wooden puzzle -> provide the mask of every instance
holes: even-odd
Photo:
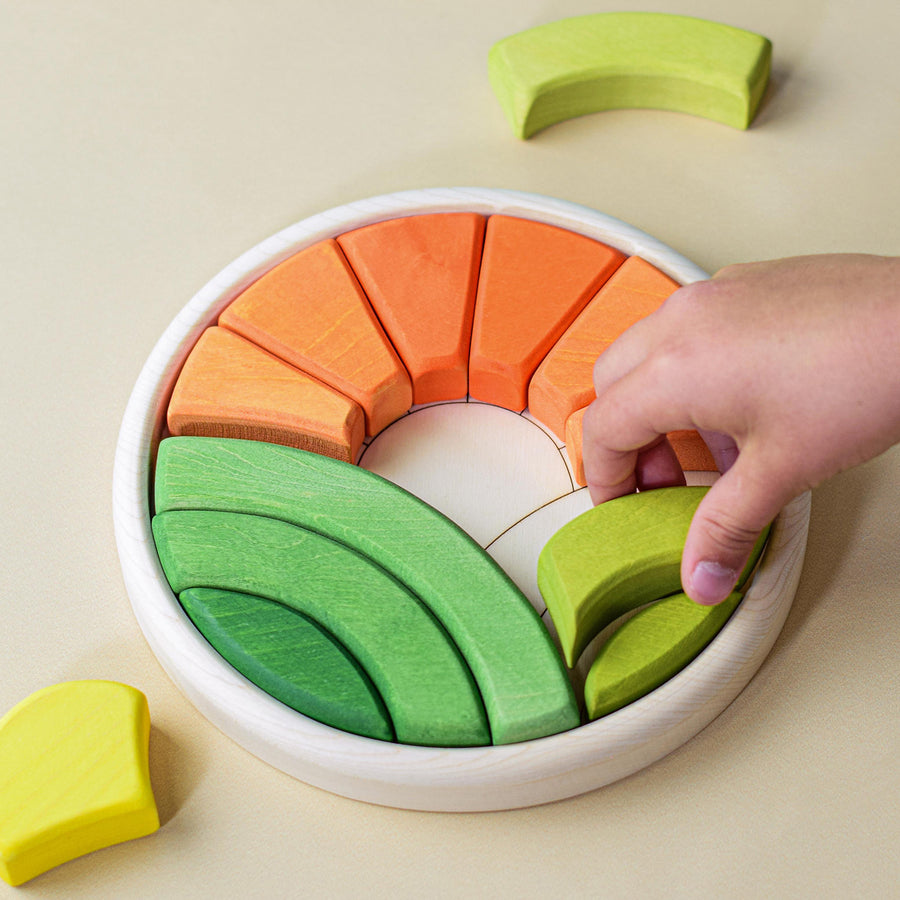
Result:
[[[701,488],[671,488],[672,510],[654,510],[670,492],[658,491],[621,500],[647,517],[647,529],[617,522],[607,545],[651,572],[629,600],[561,600],[578,580],[606,577],[581,544],[597,540],[576,518],[591,506],[579,479],[579,430],[593,359],[627,326],[657,307],[671,291],[705,273],[640,231],[582,207],[514,192],[452,189],[376,197],[303,221],[244,255],[199,293],[148,360],[123,423],[115,480],[116,526],[125,577],[139,622],[165,668],[204,714],[256,754],[309,782],[362,800],[421,809],[496,809],[557,799],[615,780],[675,748],[717,714],[753,675],[780,628],[795,590],[808,520],[808,496],[794,502],[776,521],[748,593],[712,610],[695,607],[648,562],[661,552],[670,570]],[[695,432],[672,434],[673,446],[690,468],[710,469],[709,453]],[[657,600],[606,636],[594,634],[625,612]]]
[[[35,692],[0,718],[0,876],[11,885],[19,885],[62,863],[104,847],[150,834],[158,829],[159,821],[148,772],[149,715],[145,696],[132,687],[114,682],[85,680],[61,683]]]
[[[492,87],[516,136],[526,138],[556,122],[597,111],[621,108],[653,108],[695,114],[741,129],[750,127],[768,83],[771,66],[771,41],[760,35],[703,19],[662,13],[619,12],[586,15],[556,21],[515,34],[496,43],[489,52],[488,69]]]

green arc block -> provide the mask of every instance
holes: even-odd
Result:
[[[578,726],[580,719],[572,687],[557,649],[529,601],[487,553],[459,527],[427,504],[381,477],[360,468],[322,456],[273,444],[228,439],[181,437],[164,439],[159,449],[155,479],[157,514],[180,509],[209,509],[241,512],[283,520],[326,536],[371,559],[422,600],[447,631],[470,667],[487,711],[493,743],[502,744],[538,738]]]
[[[771,72],[771,42],[761,35],[707,20],[687,16],[642,12],[598,13],[559,20],[518,33],[496,43],[490,50],[488,62],[489,79],[515,135],[524,139],[556,122],[593,112],[618,108],[651,108],[678,111],[708,118],[741,129],[748,128],[758,109]]]

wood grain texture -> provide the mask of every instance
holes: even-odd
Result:
[[[616,108],[653,108],[692,113],[741,129],[749,127],[768,83],[771,64],[771,43],[763,36],[707,20],[663,13],[621,12],[579,16],[541,25],[503,39],[492,47],[488,59],[490,83],[516,136],[524,139],[552,124],[578,115]]]
[[[368,434],[374,435],[409,409],[413,399],[409,378],[336,241],[328,239],[293,255],[248,287],[219,315],[219,323],[355,400],[365,411]]]
[[[341,732],[298,714],[251,685],[221,659],[187,619],[160,570],[150,527],[149,477],[168,396],[177,371],[199,335],[241,291],[283,260],[323,239],[395,216],[454,211],[520,216],[574,231],[643,257],[682,284],[708,277],[707,272],[642,230],[592,209],[553,198],[496,189],[447,188],[404,192],[357,201],[295,223],[247,251],[202,287],[166,329],[137,379],[123,419],[116,455],[113,488],[114,523],[124,580],[137,619],[157,659],[202,715],[260,759],[312,785],[367,802],[414,809],[470,811],[514,808],[557,800],[600,787],[636,772],[682,745],[708,724],[739,694],[763,663],[788,614],[802,568],[810,515],[809,493],[797,498],[776,518],[763,559],[739,608],[709,646],[688,666],[649,695],[608,716],[562,734],[508,745],[443,750],[390,744]]]
[[[592,374],[597,357],[629,327],[656,310],[679,286],[675,281],[638,256],[631,256],[615,271],[546,355],[529,383],[528,406],[531,413],[562,440],[566,440],[566,423],[573,412],[588,405],[595,398]]]
[[[467,666],[452,641],[419,600],[367,558],[322,535],[279,520],[239,513],[198,510],[178,510],[159,513],[153,518],[153,531],[164,571],[175,594],[194,587],[212,587],[269,598],[309,616],[333,634],[357,660],[380,693],[389,712],[399,742],[432,746],[472,746],[491,742],[482,701]]]
[[[355,658],[327,631],[307,616],[267,598],[211,588],[193,588],[180,592],[179,600],[192,622],[222,657],[253,683],[284,704],[318,721],[352,733],[388,741],[395,737],[389,714],[378,692]]]
[[[579,721],[572,689],[554,645],[528,601],[489,556],[456,525],[417,498],[370,472],[317,455],[254,442],[172,437],[161,443],[156,472],[156,512],[190,509],[230,510],[282,519],[321,534],[364,555],[403,584],[431,610],[455,642],[470,667],[486,707],[494,743],[508,743],[537,737],[574,727]],[[343,641],[342,632],[331,629]]]
[[[601,631],[621,616],[645,604],[680,591],[681,556],[693,514],[709,488],[686,486],[651,490],[616,498],[581,514],[558,531],[542,549],[538,562],[538,584],[554,622],[569,666],[574,666],[589,642]],[[765,533],[758,542],[738,587],[755,565],[766,538]]]
[[[659,600],[636,614],[619,627],[602,645],[591,665],[585,683],[585,705],[589,719],[596,719],[609,714],[633,702],[658,687],[685,667],[706,647],[731,616],[741,599],[741,593],[735,592],[716,606],[700,606],[681,593]]]
[[[468,386],[468,356],[486,218],[473,213],[445,213],[394,218],[345,233],[337,239],[361,285],[411,377],[415,405],[466,397]]]
[[[519,217],[493,216],[488,220],[477,295],[469,364],[469,390],[472,397],[518,412],[526,407],[528,383],[543,358],[594,294],[624,260],[622,252],[573,232]]]
[[[361,407],[344,395],[270,354],[229,330],[213,326],[204,332],[186,360],[176,383],[167,411],[168,428],[172,434],[239,438],[289,445],[351,462],[357,458],[365,433],[365,419]]]
[[[145,695],[128,685],[105,681],[72,681],[48,687],[31,694],[0,719],[0,876],[10,885],[19,885],[62,863],[104,847],[150,834],[159,828],[159,820],[149,778],[148,753],[150,722]]]

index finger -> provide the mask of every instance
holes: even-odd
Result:
[[[664,437],[668,432],[695,427],[676,382],[664,361],[654,358],[640,364],[604,390],[586,410],[583,426],[583,457],[586,480],[592,500],[597,504],[633,491],[638,488],[659,486],[663,483],[683,483],[683,473]],[[652,483],[641,483],[642,476],[655,466],[658,470],[655,476],[650,473]],[[641,465],[642,454],[648,466]]]

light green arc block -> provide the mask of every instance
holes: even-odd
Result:
[[[682,553],[694,512],[707,491],[708,487],[671,487],[630,494],[604,503],[578,516],[554,534],[544,547],[538,561],[538,584],[558,633],[569,665],[574,665],[589,642],[617,618],[645,604],[681,591],[680,568]],[[757,542],[750,560],[738,583],[739,590],[758,560],[768,533],[768,528]]]
[[[167,439],[160,444],[155,477],[156,513],[180,509],[232,510],[280,519],[337,540],[374,561],[422,600],[446,629],[470,667],[486,708],[493,743],[502,744],[533,739],[576,727],[580,720],[573,691],[558,651],[530,603],[497,564],[457,525],[417,498],[373,473],[323,456],[262,442],[209,438],[181,437]]]
[[[618,108],[651,108],[678,111],[708,118],[741,129],[748,128],[756,113],[770,76],[772,47],[770,41],[761,35],[703,19],[659,13],[599,13],[565,19],[524,31],[501,40],[491,48],[488,61],[489,79],[515,135],[524,139],[556,122],[593,112]]]

